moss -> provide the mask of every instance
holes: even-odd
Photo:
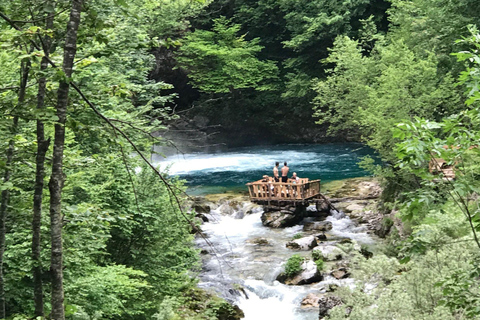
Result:
[[[302,233],[298,233],[293,236],[293,240],[302,238],[303,236],[303,234]]]

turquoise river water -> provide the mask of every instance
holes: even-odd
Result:
[[[325,182],[369,175],[369,174],[357,165],[363,156],[374,154],[372,149],[357,143],[337,143],[331,144],[314,145],[310,144],[245,147],[217,153],[201,153],[177,154],[158,161],[163,170],[168,168],[170,174],[186,180],[189,187],[189,193],[193,195],[199,195],[211,193],[220,193],[230,190],[247,190],[244,184],[261,179],[263,175],[273,176],[272,169],[276,161],[280,162],[280,169],[283,165],[283,161],[287,161],[290,168],[290,175],[295,171],[300,178],[319,179]]]

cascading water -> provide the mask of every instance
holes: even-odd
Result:
[[[277,275],[283,270],[283,265],[287,259],[295,253],[309,256],[311,252],[299,252],[286,248],[285,244],[296,234],[302,230],[303,225],[282,229],[272,229],[263,226],[261,222],[261,208],[256,208],[253,213],[244,216],[245,208],[241,208],[228,215],[221,214],[219,209],[212,210],[208,217],[210,221],[201,227],[212,245],[211,247],[200,237],[197,241],[199,246],[211,253],[204,257],[204,268],[202,273],[200,286],[216,290],[225,298],[235,302],[244,311],[246,320],[281,319],[289,320],[302,319],[318,319],[318,309],[300,309],[302,299],[309,293],[325,292],[328,285],[334,283],[340,286],[353,285],[353,279],[345,279],[339,280],[327,275],[323,281],[311,285],[291,286],[282,284],[275,280]],[[357,227],[353,221],[339,212],[326,218],[333,224],[333,229],[328,233],[338,238],[351,238],[356,240],[360,243],[372,244],[373,240],[364,229]],[[258,245],[258,241],[268,242],[268,244]],[[239,291],[234,288],[244,288],[244,292]],[[248,202],[243,205],[248,207]]]

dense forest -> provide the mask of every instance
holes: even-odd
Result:
[[[322,0],[0,0],[0,191],[0,319],[236,319],[240,313],[226,301],[196,287],[201,257],[193,242],[198,227],[192,210],[188,210],[184,182],[155,167],[150,161],[154,145],[171,145],[180,132],[190,132],[183,138],[203,144],[227,142],[230,146],[287,142],[361,141],[374,149],[382,160],[381,166],[368,157],[361,163],[380,179],[384,188],[379,209],[384,227],[390,231],[381,252],[368,259],[358,254],[355,273],[360,283],[355,289],[341,288],[338,292],[345,304],[331,310],[330,319],[473,319],[480,317],[480,147],[480,1],[468,0],[358,0],[344,1]],[[457,168],[456,180],[442,180],[428,170],[428,162],[440,158]],[[373,289],[365,284],[373,280],[377,283]]]

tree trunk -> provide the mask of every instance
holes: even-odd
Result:
[[[45,139],[44,122],[37,119],[37,143],[36,166],[36,171],[34,192],[33,205],[32,234],[32,241],[33,279],[34,291],[35,317],[44,317],[44,312],[43,289],[42,278],[41,255],[41,227],[42,205],[45,171],[45,158],[49,145],[50,141]],[[46,78],[42,76],[39,80],[37,99],[37,109],[43,109],[46,91]],[[45,36],[43,49],[46,56],[50,55],[49,54],[51,43],[51,37]],[[53,12],[47,15],[46,22],[46,29],[52,29],[54,20]],[[48,66],[48,60],[44,57],[41,62],[41,72],[45,71]],[[52,3],[55,7],[55,2]]]
[[[61,81],[58,89],[57,108],[58,121],[55,125],[55,133],[51,177],[49,182],[50,198],[51,243],[51,264],[50,269],[52,276],[52,291],[51,302],[52,310],[50,319],[54,320],[65,320],[64,310],[63,267],[62,221],[61,206],[61,198],[64,181],[63,172],[63,158],[65,139],[65,128],[67,107],[68,103],[69,83],[66,81]],[[67,80],[71,77],[76,50],[77,34],[80,22],[82,8],[84,0],[73,0],[67,30],[65,41],[63,65],[63,71]]]
[[[10,189],[2,190],[1,196],[0,213],[0,319],[4,319],[6,316],[4,283],[3,260],[5,249],[6,225],[6,219],[8,212],[8,208],[10,200]],[[4,183],[9,182],[11,177],[14,152],[14,139],[18,126],[18,116],[14,116],[12,127],[12,138],[10,139],[8,148],[6,154],[6,166],[3,181]],[[30,62],[22,63],[22,74],[21,78],[17,105],[23,104],[25,97],[30,67]]]

